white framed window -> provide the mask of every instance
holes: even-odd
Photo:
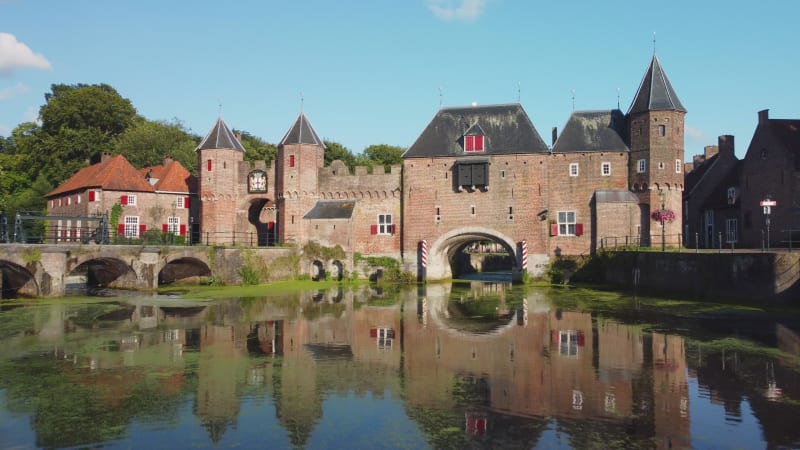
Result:
[[[81,203],[81,197],[79,193],[77,196],[76,194],[76,203],[79,204]]]
[[[646,171],[646,159],[639,159],[637,162],[637,173],[645,173]]]
[[[738,223],[737,219],[733,218],[734,219],[726,219],[726,243],[736,243],[738,240],[737,229]]]
[[[175,234],[179,234],[180,224],[180,218],[176,216],[170,216],[167,220],[167,232]]]
[[[177,196],[175,201],[176,209],[183,209],[185,208],[184,199],[186,197],[182,196]]]
[[[658,125],[658,136],[660,137],[664,137],[666,134],[666,126],[664,125]]]
[[[127,205],[132,206],[136,206],[137,196],[135,195],[128,195],[127,198]]]
[[[577,331],[573,330],[564,330],[559,332],[559,354],[563,356],[567,356],[576,357],[578,354],[578,335]]]
[[[731,205],[735,204],[737,196],[736,188],[734,187],[729,187],[727,190],[727,202],[730,206]]]
[[[601,165],[601,175],[604,176],[610,176],[611,174],[611,163],[609,162],[602,162]]]
[[[69,197],[66,197],[66,203],[68,206],[71,205],[71,197],[67,196]]]
[[[385,350],[391,350],[393,342],[394,334],[394,330],[387,328],[378,328],[377,333],[377,343],[378,349]]]
[[[576,216],[574,211],[558,211],[558,236],[572,236],[576,235]]]
[[[681,160],[677,159],[675,161],[675,169],[676,173],[681,173],[682,164]]]
[[[135,238],[139,237],[139,216],[125,216],[124,221],[124,236],[130,238]]]
[[[569,176],[573,177],[577,177],[579,174],[579,164],[577,163],[570,163],[569,168]]]
[[[574,410],[582,410],[583,404],[583,395],[581,391],[579,390],[573,390],[572,393],[572,406]]]
[[[378,214],[378,224],[377,234],[382,235],[391,235],[393,231],[392,216],[391,214]]]

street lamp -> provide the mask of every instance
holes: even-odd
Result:
[[[766,235],[766,249],[769,250],[770,246],[770,221],[771,207],[777,206],[777,202],[771,199],[770,195],[768,195],[759,203],[763,208],[763,213],[765,217]]]

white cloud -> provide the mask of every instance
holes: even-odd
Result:
[[[40,108],[35,106],[30,106],[23,112],[23,120],[27,122],[34,122],[41,126],[41,122],[39,119],[39,112]]]
[[[5,101],[22,94],[26,93],[30,90],[28,86],[22,83],[18,83],[14,86],[0,89],[0,101]]]
[[[436,17],[446,21],[472,21],[478,18],[484,10],[488,0],[425,0],[427,7],[433,12]]]
[[[18,41],[14,35],[7,33],[0,33],[0,74],[11,74],[15,69],[25,68],[51,69],[50,63],[43,55],[33,52],[28,46],[23,43]]]

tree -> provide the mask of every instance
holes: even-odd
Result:
[[[152,121],[138,116],[133,125],[128,128],[116,139],[113,153],[124,155],[134,167],[141,168],[161,164],[166,156],[170,156],[181,164],[193,174],[197,175],[197,157],[195,151],[201,137],[192,134],[186,129],[182,122],[175,118],[171,121]]]
[[[400,147],[383,144],[378,145],[372,145],[364,149],[363,155],[375,164],[382,164],[385,168],[385,170],[389,170],[389,167],[393,165],[398,165],[402,164],[402,154],[406,150]]]
[[[245,131],[240,131],[234,130],[235,133],[240,133],[241,137],[240,141],[242,145],[246,150],[244,159],[248,161],[258,161],[262,160],[269,164],[276,159],[277,153],[277,146],[267,142],[262,139],[251,134]]]
[[[95,85],[79,84],[75,85],[55,84],[51,86],[52,92],[45,94],[46,104],[40,108],[39,116],[42,123],[41,129],[47,134],[56,136],[63,128],[74,129],[96,128],[105,136],[109,138],[120,134],[133,124],[136,114],[136,110],[128,99],[121,97],[114,88],[106,84]]]
[[[340,160],[345,163],[345,164],[351,172],[356,164],[356,158],[351,151],[337,142],[324,140],[324,144],[326,148],[324,152],[324,165],[328,167],[333,160]]]

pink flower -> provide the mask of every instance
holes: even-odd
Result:
[[[651,215],[652,220],[659,222],[671,222],[677,218],[674,212],[670,210],[655,210]]]

